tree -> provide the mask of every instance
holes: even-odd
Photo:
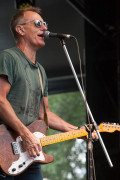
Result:
[[[82,140],[74,139],[72,140],[71,140],[55,144],[44,148],[44,152],[45,152],[54,156],[55,160],[55,161],[50,164],[42,166],[43,176],[44,177],[48,178],[50,180],[78,180],[85,180],[86,176],[86,147],[86,143]],[[77,126],[81,126],[85,124],[86,118],[86,113],[84,104],[79,92],[76,92],[72,93],[66,93],[54,95],[50,95],[49,98],[49,104],[51,111],[52,111],[56,114],[64,119],[68,122]],[[47,133],[47,135],[60,133],[56,131],[49,129]]]

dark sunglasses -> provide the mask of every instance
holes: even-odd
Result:
[[[25,25],[26,24],[34,21],[34,22],[37,27],[41,27],[42,25],[42,24],[47,28],[48,28],[48,24],[47,23],[43,21],[43,22],[40,20],[34,20],[30,21],[19,25]]]

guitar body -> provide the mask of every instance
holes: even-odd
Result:
[[[4,125],[0,125],[0,148],[1,146],[0,153],[0,166],[3,171],[7,174],[13,176],[17,175],[21,173],[31,165],[32,163],[37,162],[44,164],[46,164],[51,162],[54,160],[53,156],[45,154],[42,150],[40,153],[40,156],[38,156],[35,158],[31,158],[27,153],[27,152],[22,151],[21,145],[20,145],[18,144],[22,144],[21,143],[21,138],[16,135],[15,132],[7,128],[8,127]],[[28,126],[28,128],[31,132],[35,134],[36,137],[40,138],[45,136],[46,132],[46,125],[44,121],[40,120],[37,120]],[[16,149],[16,143],[20,146],[18,146]],[[19,152],[17,152],[17,150],[18,148]]]
[[[0,166],[3,171],[7,174],[11,176],[14,176],[19,174],[26,170],[32,163],[37,162],[41,163],[42,164],[46,164],[52,162],[54,159],[54,157],[50,155],[45,154],[42,150],[40,151],[40,155],[35,158],[31,158],[26,151],[23,150],[21,137],[16,135],[15,132],[10,129],[9,129],[4,125],[0,125]],[[44,145],[45,146],[59,142],[60,142],[76,138],[84,137],[88,134],[86,130],[82,128],[82,129],[75,130],[63,133],[60,133],[55,135],[45,136],[46,134],[46,125],[44,121],[40,120],[37,120],[28,126],[28,128],[39,140],[41,145],[41,150]],[[99,133],[100,132],[108,132],[110,133],[116,131],[120,131],[120,125],[113,124],[107,123],[109,124],[103,123],[98,126]]]

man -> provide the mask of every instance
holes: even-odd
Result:
[[[29,130],[26,126],[33,122],[34,120],[39,119],[43,119],[43,112],[41,108],[39,113],[40,103],[42,99],[40,82],[38,74],[38,68],[39,68],[43,78],[44,100],[45,105],[48,117],[48,123],[50,128],[65,132],[77,129],[79,128],[66,122],[56,115],[50,111],[48,104],[47,89],[47,80],[45,72],[43,68],[36,60],[36,54],[37,50],[45,45],[43,34],[47,29],[47,25],[39,14],[41,9],[37,8],[32,8],[28,9],[20,10],[13,16],[10,24],[11,30],[14,36],[16,43],[16,47],[0,52],[0,116],[1,124],[4,123],[15,131],[22,138],[23,144],[26,150],[30,157],[35,157],[40,155],[41,146],[39,140]],[[14,177],[12,176],[7,176],[3,178],[9,180],[16,180],[20,179],[25,180],[41,180],[42,178],[40,167],[37,163],[30,166],[26,171],[19,175]],[[3,179],[1,176],[0,179]]]

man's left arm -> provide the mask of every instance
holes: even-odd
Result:
[[[78,129],[78,127],[68,123],[58,116],[52,112],[50,111],[49,106],[48,97],[44,97],[44,103],[45,105],[48,118],[48,120],[49,128],[60,131],[65,132]],[[39,115],[39,118],[42,119],[43,119],[44,110],[43,106],[43,102],[42,101],[41,103]],[[43,101],[43,99],[41,100]]]
[[[67,132],[73,130],[77,130],[78,128],[78,127],[73,125],[69,123],[68,123],[58,116],[52,112],[50,111],[49,106],[48,98],[46,97],[44,97],[44,101],[46,109],[46,110],[48,117],[48,123],[50,128],[56,130],[64,132]],[[44,110],[42,105],[40,108],[40,116],[43,120],[43,116]],[[98,137],[95,131],[92,133],[92,138],[94,139],[98,139]],[[87,140],[87,137],[83,137],[84,140]],[[80,128],[84,128],[86,127],[82,127]],[[43,99],[42,100],[43,102]]]

